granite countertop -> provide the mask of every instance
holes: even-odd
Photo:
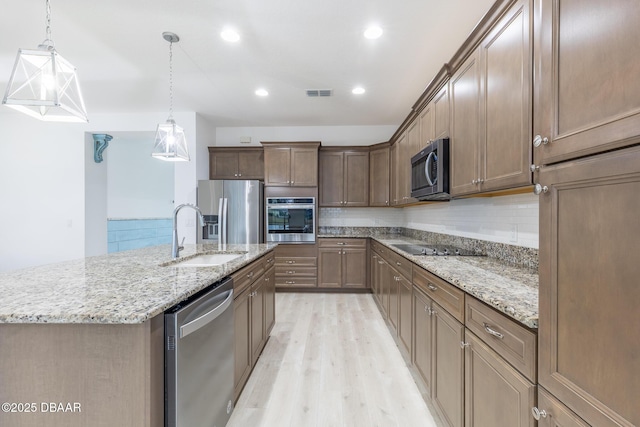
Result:
[[[163,245],[18,270],[0,274],[0,323],[76,323],[131,324],[142,323],[255,260],[274,248],[276,244],[227,245],[223,249],[215,245],[186,245],[179,258],[184,259],[200,253],[215,253],[219,252],[242,253],[241,257],[219,266],[207,267],[178,267],[171,261],[171,245]]]
[[[428,256],[412,255],[392,246],[393,244],[404,243],[425,244],[426,242],[396,235],[378,235],[371,238],[423,268],[454,285],[526,326],[533,329],[538,329],[538,271],[513,265],[497,259],[485,256],[464,256],[460,257],[444,256]],[[319,237],[333,238],[338,237],[347,238],[368,237],[362,236],[333,234],[319,235]]]

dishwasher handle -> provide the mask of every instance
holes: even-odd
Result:
[[[226,292],[227,295],[223,302],[211,310],[195,319],[181,326],[180,327],[180,338],[183,338],[198,330],[217,318],[219,316],[233,303],[233,289]]]

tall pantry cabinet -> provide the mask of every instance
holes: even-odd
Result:
[[[538,403],[533,412],[540,426],[640,426],[640,337],[637,314],[640,303],[640,265],[637,254],[640,226],[640,109],[640,2],[629,0],[606,2],[595,0],[536,0],[534,62],[534,150],[537,190],[540,194],[540,259],[539,382]]]

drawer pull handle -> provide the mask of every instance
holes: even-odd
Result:
[[[248,274],[247,275],[248,278],[251,278],[255,275],[253,274],[255,273],[251,272]]]
[[[285,281],[285,284],[294,284],[297,282],[293,281]]]
[[[428,286],[428,288],[432,291],[437,291],[438,288],[434,285],[429,283]]]
[[[293,264],[296,262],[292,260],[287,260],[289,261],[285,261],[289,264]]]
[[[546,418],[548,414],[547,413],[544,409],[542,410],[538,409],[537,407],[533,407],[531,411],[533,416],[535,420],[539,420],[542,418]]]
[[[337,245],[346,245],[346,243],[344,242],[337,242]]]
[[[286,272],[289,274],[295,274],[295,271],[290,270]]]
[[[399,266],[403,265],[399,262],[397,261],[396,261],[396,265]]]
[[[486,323],[483,323],[483,324],[485,331],[491,335],[492,335],[499,339],[503,339],[504,337],[505,336],[501,333],[491,328],[491,326]]]

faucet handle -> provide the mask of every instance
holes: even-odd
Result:
[[[186,237],[183,237],[181,242],[179,246],[178,245],[178,250],[183,250],[184,248],[184,242]]]

